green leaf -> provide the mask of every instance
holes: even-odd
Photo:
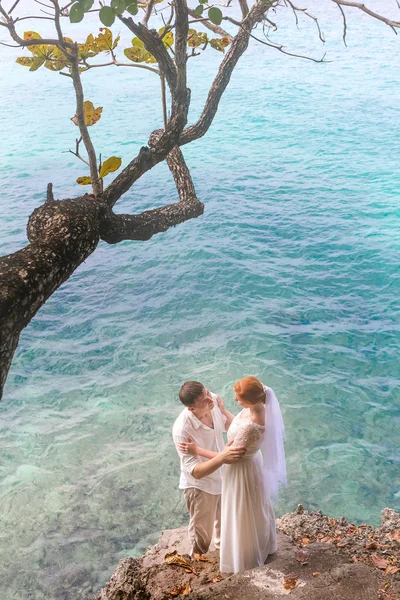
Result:
[[[130,14],[135,15],[138,13],[137,1],[131,3],[126,6],[126,9]]]
[[[101,179],[110,173],[116,171],[120,167],[122,162],[121,158],[120,158],[113,156],[104,161],[100,169],[99,176]]]
[[[84,12],[83,7],[81,3],[77,2],[70,8],[69,16],[71,24],[72,23],[77,23],[81,22],[84,16]]]
[[[200,0],[198,1],[202,4],[207,4],[208,2],[208,0]]]
[[[94,0],[78,0],[79,4],[81,4],[84,11],[85,12],[89,11],[92,7],[94,2]]]
[[[114,23],[115,19],[115,15],[111,7],[105,6],[104,6],[100,9],[99,16],[99,17],[102,23],[106,26],[110,26]]]
[[[197,16],[201,16],[204,10],[204,8],[202,4],[199,4],[194,11],[196,15]]]
[[[111,7],[115,13],[119,15],[123,13],[126,7],[126,3],[125,0],[111,0]]]
[[[216,7],[213,7],[209,9],[208,13],[208,17],[211,21],[213,23],[217,25],[221,25],[223,15],[220,9]]]

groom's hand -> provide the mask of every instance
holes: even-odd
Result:
[[[233,441],[232,439],[231,441],[227,443],[224,449],[220,454],[222,459],[223,464],[231,464],[236,462],[241,459],[246,452],[246,446],[240,446],[232,447]]]

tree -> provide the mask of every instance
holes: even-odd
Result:
[[[283,53],[298,56],[271,41],[267,34],[275,29],[274,14],[278,9],[291,11],[297,23],[300,14],[312,19],[321,42],[324,38],[317,19],[304,8],[296,5],[290,0],[257,0],[249,6],[247,0],[237,0],[241,15],[239,19],[231,17],[233,0],[223,5],[210,4],[211,0],[199,0],[199,4],[190,8],[185,0],[74,0],[61,7],[59,0],[27,2],[40,14],[34,14],[22,8],[23,0],[0,0],[0,24],[12,44],[29,52],[29,56],[18,56],[17,63],[33,72],[43,67],[70,78],[76,94],[76,114],[72,119],[80,131],[73,154],[88,166],[90,175],[79,177],[77,183],[91,186],[93,190],[78,197],[54,200],[51,183],[47,185],[46,203],[34,210],[27,224],[28,245],[16,253],[0,258],[0,398],[21,333],[44,303],[96,248],[100,240],[113,244],[126,240],[147,240],[156,234],[203,213],[204,205],[197,197],[189,169],[182,154],[181,147],[205,135],[214,119],[222,96],[229,83],[233,71],[252,38]],[[122,66],[149,69],[159,78],[162,91],[162,108],[163,128],[150,133],[148,142],[107,187],[103,184],[105,176],[120,169],[121,159],[113,156],[102,162],[94,147],[88,130],[101,118],[102,108],[85,99],[82,82],[85,71],[99,67]],[[180,201],[137,214],[115,214],[112,208],[142,175],[165,159],[176,184]],[[187,84],[187,61],[209,48],[224,55],[197,123],[187,126],[190,94]],[[65,36],[63,30],[65,21],[80,22],[90,13],[97,13],[103,27],[98,37],[89,32],[85,41],[77,42]],[[363,12],[396,30],[400,28],[400,23],[373,11],[362,4],[346,0],[325,0],[336,5],[343,24],[343,39],[346,44],[347,23],[345,10],[349,8]],[[110,28],[115,21],[133,33],[132,46],[123,50],[124,60],[120,59],[119,38],[114,38]],[[55,37],[42,39],[36,31],[22,31],[25,21],[39,28],[42,19],[52,21]],[[163,26],[157,30],[150,25],[156,15],[163,20]],[[220,26],[224,20],[235,33],[230,33]],[[322,63],[325,58],[300,57]],[[81,155],[81,143],[85,147],[87,158]],[[206,31],[194,29],[198,24]],[[256,32],[257,27],[263,29],[261,34]],[[167,91],[169,95],[169,110],[167,104]]]

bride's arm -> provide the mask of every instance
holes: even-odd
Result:
[[[198,455],[209,459],[213,458],[217,456],[218,452],[211,451],[203,448],[195,444],[192,438],[189,437],[187,442],[181,442],[177,443],[177,447],[179,451],[185,454]]]
[[[224,402],[221,397],[217,395],[217,401],[220,412],[224,415],[226,419],[225,426],[225,430],[226,432],[229,428],[234,418],[234,415],[227,410],[225,408]]]

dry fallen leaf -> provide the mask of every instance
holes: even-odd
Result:
[[[169,593],[170,598],[176,597],[179,595],[189,595],[192,591],[191,587],[189,583],[187,583],[176,587],[172,589]]]
[[[193,556],[194,559],[200,561],[207,562],[211,562],[207,556],[203,554],[194,553]]]
[[[319,540],[323,543],[332,544],[334,542],[334,538],[329,536],[324,536],[326,537],[323,537]]]
[[[184,567],[187,572],[191,572],[197,575],[199,574],[194,567],[190,564],[191,563],[176,552],[178,551],[174,551],[174,552],[166,554],[164,558],[164,562],[171,565],[175,565],[179,566]]]
[[[380,556],[375,553],[371,555],[371,559],[375,567],[381,569],[386,569],[388,565],[388,560]]]
[[[392,540],[400,542],[400,530],[396,530],[392,532],[387,535],[392,539]]]
[[[348,545],[348,542],[339,542],[335,545],[340,548],[344,547]]]
[[[302,550],[300,549],[296,551],[295,556],[297,561],[304,565],[308,564],[310,556],[310,552],[307,550]]]
[[[223,580],[223,578],[219,576],[217,576],[210,579],[205,582],[206,583],[215,583],[219,582]]]
[[[181,590],[181,595],[189,595],[192,591],[191,587],[189,583],[188,582],[182,591]]]
[[[332,526],[336,525],[336,520],[332,518],[328,518],[328,523],[331,527]]]
[[[299,542],[299,546],[302,547],[308,546],[311,540],[307,537],[303,537],[305,538],[301,538]]]
[[[313,572],[312,575],[314,577],[316,577],[320,575],[320,572]]]
[[[400,567],[398,567],[394,565],[389,565],[386,569],[384,574],[386,575],[389,574],[394,574],[400,571]]]
[[[376,541],[372,541],[372,542],[366,544],[365,547],[368,550],[374,550],[378,548],[378,545]]]
[[[291,590],[295,589],[297,584],[298,578],[298,576],[293,574],[289,574],[284,576],[284,581],[283,585],[284,589]]]

